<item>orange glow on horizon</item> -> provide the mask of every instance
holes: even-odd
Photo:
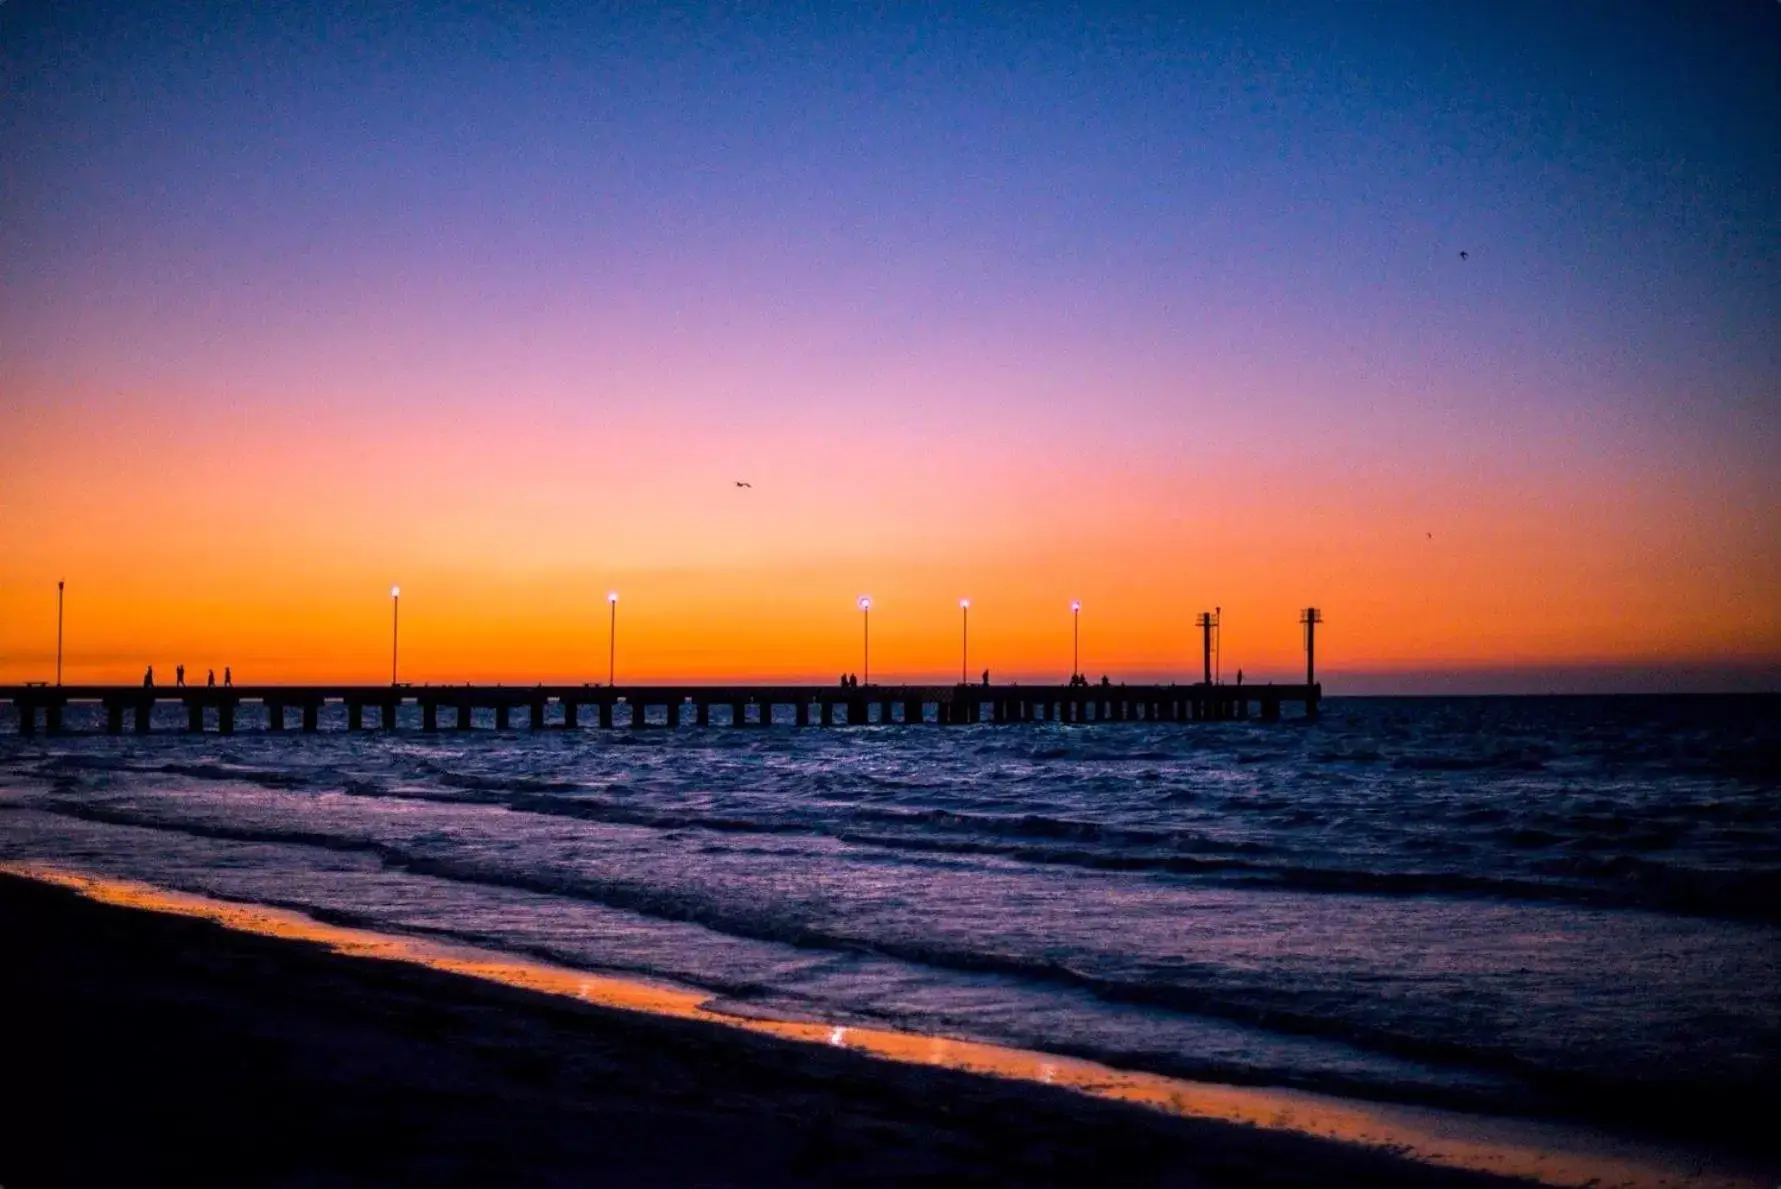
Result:
[[[1335,483],[1359,459],[1287,442],[1279,455],[1212,455],[1196,470],[1171,454],[1129,450],[1109,467],[1111,443],[1066,443],[1029,426],[1002,440],[884,431],[860,463],[831,449],[831,427],[673,436],[620,418],[604,433],[541,434],[536,423],[392,426],[373,416],[356,436],[292,410],[172,436],[141,408],[95,424],[74,396],[11,419],[0,533],[0,681],[39,680],[54,673],[55,582],[67,579],[66,681],[137,681],[145,665],[232,668],[238,681],[380,680],[389,672],[389,588],[402,584],[401,671],[406,682],[605,680],[609,591],[623,591],[616,652],[620,681],[830,680],[861,668],[858,596],[870,590],[874,680],[954,681],[959,670],[959,591],[970,591],[970,670],[1009,680],[1062,680],[1070,670],[1071,599],[1081,598],[1082,670],[1119,679],[1196,679],[1200,665],[1194,614],[1223,606],[1223,671],[1256,680],[1303,678],[1298,609],[1314,603],[1327,611],[1318,669],[1338,685],[1340,672],[1547,664],[1724,663],[1781,661],[1781,544],[1764,532],[1760,506],[1655,474],[1636,485],[1599,472],[1449,476],[1434,460],[1411,468],[1381,457]],[[746,469],[754,489],[731,484]]]

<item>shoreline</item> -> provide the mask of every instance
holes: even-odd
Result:
[[[401,983],[436,1012],[495,997],[516,1020],[491,1029],[481,1017],[459,1039],[488,1048],[483,1031],[537,1030],[540,1018],[572,1013],[582,1026],[541,1041],[493,1046],[508,1056],[546,1067],[570,1062],[580,1048],[636,1044],[638,1033],[670,1030],[678,1043],[724,1055],[717,1073],[683,1073],[717,1096],[745,1094],[752,1132],[787,1125],[785,1091],[765,1092],[734,1065],[759,1059],[761,1050],[824,1088],[818,1118],[883,1126],[886,1087],[914,1081],[921,1087],[889,1112],[893,1124],[918,1132],[896,1144],[815,1159],[831,1178],[855,1180],[887,1160],[919,1163],[891,1176],[964,1175],[995,1182],[1069,1180],[1092,1174],[1100,1155],[1124,1158],[1135,1137],[1187,1164],[1172,1174],[1168,1159],[1138,1180],[1198,1184],[1493,1184],[1500,1173],[1552,1185],[1757,1186],[1769,1179],[1697,1167],[1690,1153],[1614,1140],[1576,1127],[1342,1099],[1295,1091],[1217,1085],[1136,1073],[1042,1053],[892,1031],[730,1016],[705,1008],[705,993],[581,972],[496,954],[326,924],[295,912],[219,901],[30,864],[0,864],[0,906],[32,908],[78,926],[34,941],[39,958],[60,943],[92,948],[84,935],[97,931],[108,939],[98,957],[142,964],[155,936],[174,934],[204,957],[205,976],[181,978],[181,1002],[217,999],[231,1011],[244,1010],[236,985],[245,951],[329,983]],[[791,1168],[800,1130],[778,1145],[781,1165],[735,1179],[722,1161],[693,1176],[731,1183],[775,1183],[823,1175]],[[262,1007],[254,1031],[284,1032],[284,1047],[306,1046],[309,1029]],[[75,999],[96,994],[130,1005],[129,988],[74,978],[61,988]],[[660,1061],[632,1054],[619,1073],[651,1085],[660,1082]],[[1015,1152],[1004,1141],[1011,1119],[1053,1115],[1045,1127],[1020,1128]],[[404,1051],[391,1054],[392,1069],[424,1068],[437,1054]],[[608,1107],[628,1116],[661,1101],[659,1093]],[[1002,1110],[968,1123],[953,1110],[993,1103]],[[377,1039],[402,1049],[400,1012]],[[585,1087],[559,1108],[571,1111],[591,1105]],[[498,1097],[472,1080],[472,1097]],[[340,1093],[338,1072],[318,1071]],[[954,1161],[938,1168],[918,1166],[921,1159]]]

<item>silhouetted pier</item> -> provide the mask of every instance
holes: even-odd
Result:
[[[0,685],[0,701],[17,709],[21,734],[65,732],[69,706],[101,707],[107,734],[148,733],[157,705],[183,706],[185,730],[232,734],[241,721],[272,732],[321,730],[325,708],[344,709],[345,730],[395,729],[401,719],[425,732],[471,729],[478,719],[497,730],[532,729],[818,726],[1159,722],[1179,723],[1237,719],[1279,720],[1283,706],[1298,706],[1314,717],[1321,694],[1320,684],[1180,685],[874,685],[854,687],[793,685],[681,686],[515,685],[262,685],[214,686]]]

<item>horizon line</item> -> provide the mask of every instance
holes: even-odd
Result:
[[[1781,660],[1737,663],[1711,662],[1485,665],[1426,668],[1328,668],[1315,675],[1326,699],[1386,697],[1723,696],[1781,694]],[[840,674],[743,672],[718,675],[645,673],[608,683],[603,674],[471,673],[442,678],[430,672],[399,683],[412,688],[508,685],[519,688],[543,685],[632,688],[659,686],[805,686],[828,689]],[[283,685],[390,685],[387,670],[290,676],[283,665],[269,672],[232,673],[233,684],[242,688]],[[1200,673],[1142,667],[1119,672],[1085,664],[1081,673],[1096,685],[1104,672],[1114,685],[1201,685]],[[872,686],[958,686],[958,673],[874,671]],[[996,672],[991,668],[992,685],[1064,685],[1069,674],[1018,670]],[[101,666],[111,672],[93,679],[70,673],[65,660],[62,686],[138,686],[139,675],[118,673],[116,664]],[[1244,675],[1244,685],[1304,685],[1304,671],[1269,669]],[[0,685],[56,684],[52,664],[0,678]],[[1213,684],[1236,688],[1232,669]],[[0,657],[0,672],[5,672],[16,658]],[[206,689],[201,675],[184,688]],[[157,682],[157,689],[180,689],[170,680]],[[187,666],[198,675],[212,666]]]

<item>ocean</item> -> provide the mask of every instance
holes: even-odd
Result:
[[[319,734],[260,735],[248,708],[234,737],[183,735],[180,708],[164,706],[151,736],[24,738],[0,723],[0,858],[303,911],[328,922],[462,943],[698,990],[727,1014],[889,1027],[1085,1057],[1119,1068],[1508,1114],[1582,1119],[1615,1130],[1772,1148],[1763,1113],[1781,1098],[1781,698],[1729,697],[1327,699],[1317,722],[656,730],[347,734],[340,712]]]

